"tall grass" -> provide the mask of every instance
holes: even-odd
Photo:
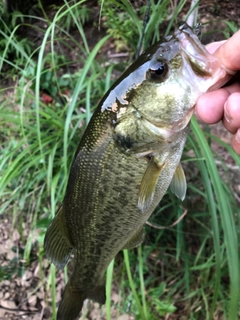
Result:
[[[119,48],[130,51],[129,58],[130,62],[139,45],[147,6],[138,8],[128,1],[105,0],[100,2],[106,32],[96,44],[90,46],[86,37],[83,23],[87,18],[83,7],[87,5],[86,1],[71,2],[65,1],[65,5],[57,10],[52,20],[44,13],[45,18],[31,16],[32,21],[46,19],[47,28],[44,32],[41,45],[30,53],[28,47],[20,46],[15,34],[20,25],[14,27],[11,33],[0,31],[6,41],[6,49],[1,53],[0,66],[8,64],[17,71],[17,81],[12,100],[1,98],[5,96],[5,89],[1,89],[0,125],[2,127],[0,173],[1,214],[11,216],[13,225],[17,226],[25,245],[24,259],[27,266],[30,262],[30,254],[33,244],[33,234],[37,229],[39,245],[39,260],[43,260],[42,240],[47,227],[64,195],[67,179],[72,158],[85,127],[98,101],[110,86],[117,72],[124,69],[126,63],[116,65],[106,62],[99,53],[111,38]],[[121,290],[118,302],[115,307],[119,313],[134,313],[136,319],[158,319],[175,312],[182,305],[187,319],[213,319],[217,312],[224,312],[225,318],[233,320],[238,318],[240,297],[239,234],[240,213],[238,204],[231,191],[231,185],[224,182],[215,163],[216,155],[211,151],[208,142],[214,141],[223,147],[232,157],[236,164],[240,168],[240,160],[230,147],[216,137],[202,131],[194,118],[183,159],[189,183],[187,198],[183,204],[169,192],[151,218],[152,224],[166,226],[170,225],[187,209],[189,214],[175,227],[160,229],[147,226],[147,237],[144,245],[137,250],[123,251],[123,265],[120,256],[116,258],[113,270],[113,262],[107,272],[107,289],[106,316],[107,320],[112,319],[111,298],[112,284],[116,283]],[[181,10],[186,7],[186,0],[180,0],[174,9],[169,0],[151,1],[151,13],[145,32],[143,49],[169,32],[174,25]],[[55,290],[56,278],[55,269],[52,265],[47,284],[51,291],[53,320],[56,313],[56,294]],[[53,104],[48,104],[42,101],[41,92],[44,80],[50,86],[54,84]],[[21,63],[9,61],[7,53],[10,44],[21,56]],[[81,37],[81,41],[76,41],[70,31],[69,20]],[[69,59],[62,54],[66,47],[76,54],[75,60]],[[29,236],[24,240],[22,222],[26,222],[29,228]],[[58,92],[62,92],[68,88],[65,101],[59,100]],[[75,64],[79,67],[76,71],[70,72]],[[166,27],[163,32],[161,26],[162,22]],[[123,23],[119,24],[116,15]]]
[[[236,229],[236,219],[233,218],[236,214],[235,210],[237,208],[232,207],[233,202],[235,202],[233,198],[229,196],[229,190],[226,190],[222,180],[219,174],[210,148],[204,135],[194,118],[192,121],[192,129],[206,163],[206,167],[201,167],[201,173],[204,179],[209,208],[212,220],[213,236],[216,259],[216,287],[213,301],[216,302],[220,287],[221,263],[220,249],[219,228],[223,229],[224,241],[224,245],[227,255],[230,283],[229,300],[229,311],[228,315],[229,319],[237,319],[237,315],[239,307],[240,295],[238,286],[240,282],[239,244],[238,233]],[[221,219],[221,226],[218,225],[217,212],[219,212]],[[214,309],[212,310],[211,315],[212,317]],[[209,176],[205,175],[207,171]]]

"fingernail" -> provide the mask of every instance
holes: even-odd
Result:
[[[240,144],[240,130],[239,128],[235,136],[236,141]]]
[[[230,122],[232,119],[230,115],[229,114],[228,110],[228,106],[227,102],[225,102],[224,107],[224,116],[227,122]]]

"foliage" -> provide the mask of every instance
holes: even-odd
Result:
[[[62,9],[63,14],[58,22],[59,25],[61,25],[61,28],[68,32],[70,32],[71,28],[74,28],[77,23],[81,23],[83,25],[89,21],[89,17],[92,12],[91,8],[87,7],[87,6],[84,2],[75,0],[70,2],[70,4],[67,3],[70,1],[65,0],[66,7],[70,8],[71,6],[71,10],[67,13],[69,14],[64,13],[65,9],[66,9],[64,6],[60,8],[60,13]],[[53,9],[56,8],[58,9],[58,7],[53,6]]]
[[[22,38],[19,33],[19,29],[21,24],[23,24],[24,19],[23,15],[19,12],[13,12],[12,14],[6,13],[5,8],[2,1],[0,4],[0,53],[1,60],[0,58],[0,70],[1,70],[3,62],[7,62],[12,65],[15,64],[19,66],[23,65],[25,57],[31,54],[32,50],[32,43],[26,38]]]
[[[17,225],[25,248],[22,256],[26,264],[30,263],[35,230],[38,234],[39,260],[43,259],[43,238],[47,227],[64,195],[70,164],[80,138],[93,110],[120,70],[124,69],[125,65],[112,65],[101,56],[107,41],[115,41],[116,49],[129,51],[131,55],[130,60],[140,44],[146,5],[138,8],[134,8],[134,2],[107,0],[100,1],[102,18],[107,35],[90,47],[84,31],[84,24],[89,18],[91,11],[84,1],[67,2],[60,8],[54,6],[55,14],[51,20],[44,11],[44,18],[31,16],[32,21],[44,21],[47,26],[46,30],[37,29],[43,36],[41,45],[35,49],[27,40],[15,34],[23,21],[20,13],[13,12],[9,25],[1,19],[2,26],[0,32],[3,36],[0,45],[1,66],[5,63],[11,65],[15,71],[16,84],[13,97],[9,100],[3,98],[6,94],[5,89],[1,89],[0,124],[1,130],[0,192],[2,201],[0,212],[5,215],[11,215],[13,225]],[[185,311],[188,319],[211,319],[218,308],[231,320],[237,319],[239,296],[239,207],[231,191],[231,180],[226,178],[229,173],[223,159],[211,151],[208,142],[215,141],[231,155],[236,164],[240,168],[240,161],[228,145],[208,133],[204,134],[194,119],[183,158],[189,182],[187,198],[183,204],[169,192],[164,198],[151,219],[151,224],[169,225],[184,213],[183,207],[188,209],[188,216],[174,228],[158,229],[147,226],[147,238],[145,244],[136,250],[124,251],[122,259],[121,253],[110,266],[107,273],[107,289],[106,318],[111,320],[111,294],[112,282],[118,283],[120,301],[113,306],[119,313],[123,313],[131,307],[129,313],[133,313],[136,319],[159,319],[175,312],[179,305],[187,306]],[[146,27],[143,48],[167,35],[177,21],[177,16],[187,1],[179,1],[173,10],[169,1],[151,1],[151,11],[149,21]],[[52,265],[46,285],[52,293],[53,318],[56,312],[55,269]],[[7,268],[0,268],[0,277],[4,279],[11,275],[15,261]],[[215,163],[216,157],[225,171],[224,180],[220,175]],[[23,236],[23,222],[27,222],[30,228],[27,240]],[[78,42],[70,31],[75,27],[82,39]],[[75,54],[68,58],[65,53],[66,48]],[[165,24],[164,32],[158,27],[161,22]],[[229,28],[234,28],[229,22]]]
[[[234,33],[238,31],[238,27],[236,26],[234,22],[230,21],[225,21],[227,27],[226,28],[224,31],[224,34],[226,38],[228,38]]]
[[[161,34],[166,36],[175,22],[177,16],[187,0],[180,0],[173,13],[173,15],[169,5],[169,0],[160,1],[162,0],[155,1],[151,0],[150,12],[148,17],[148,5],[144,5],[140,7],[138,5],[134,6],[132,2],[124,0],[119,1],[111,0],[106,1],[99,1],[102,3],[101,10],[102,8],[101,15],[103,16],[104,24],[108,32],[115,40],[115,44],[116,50],[131,50],[132,52],[136,52],[136,48],[139,48],[143,31],[143,25],[146,18],[147,25],[146,25],[143,49],[145,49],[151,44],[160,39],[160,32],[162,23],[168,21],[168,28]]]

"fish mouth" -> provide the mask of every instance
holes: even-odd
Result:
[[[211,91],[215,89],[220,87],[227,82],[226,75],[232,72],[222,65],[217,58],[210,54],[198,38],[196,34],[191,27],[190,27],[185,23],[183,23],[174,34],[175,38],[179,41],[179,47],[183,62],[182,73],[189,76],[197,78],[198,83],[201,78],[205,80],[204,81],[201,92]]]
[[[197,36],[192,29],[184,22],[175,33],[175,37],[179,40],[180,49],[185,59],[187,59],[193,68],[196,74],[203,77],[209,77],[213,75],[215,71],[219,68],[219,63],[217,59],[207,51],[200,41]]]

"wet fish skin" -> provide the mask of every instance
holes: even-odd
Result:
[[[69,258],[70,254],[74,249],[74,270],[65,288],[62,300],[59,307],[57,320],[73,320],[78,318],[83,302],[87,298],[95,300],[101,304],[105,304],[105,271],[111,261],[121,249],[134,247],[142,243],[144,236],[144,225],[167,190],[173,178],[172,188],[178,197],[185,198],[186,184],[184,174],[179,164],[188,131],[188,124],[192,115],[195,102],[200,95],[211,87],[221,86],[225,70],[214,57],[207,53],[192,30],[185,24],[163,43],[157,43],[144,52],[137,60],[119,79],[103,98],[95,112],[79,144],[70,172],[67,189],[63,203],[47,231],[44,244],[46,256],[57,266],[63,269]]]

